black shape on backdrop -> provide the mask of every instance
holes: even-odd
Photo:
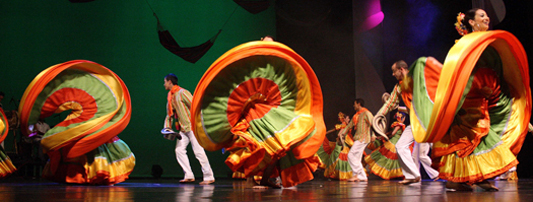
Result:
[[[185,60],[191,63],[195,63],[213,46],[214,42],[222,30],[220,29],[217,34],[207,41],[197,46],[191,47],[182,47],[177,43],[168,30],[164,29],[161,24],[154,12],[154,14],[157,20],[158,34],[160,42],[166,49]]]
[[[270,4],[269,0],[232,0],[244,9],[249,12],[253,14],[256,14],[261,12],[269,8]]]

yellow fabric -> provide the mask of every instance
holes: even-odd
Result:
[[[244,58],[256,55],[270,55],[279,57],[284,59],[290,63],[298,80],[297,84],[299,89],[297,97],[297,102],[295,106],[294,112],[301,116],[309,116],[314,120],[317,131],[317,137],[312,139],[316,139],[319,141],[311,141],[296,147],[304,147],[302,148],[294,148],[298,151],[309,147],[308,143],[312,146],[320,145],[321,140],[318,136],[324,137],[326,130],[322,115],[322,99],[322,95],[319,83],[308,63],[290,48],[280,43],[272,42],[255,41],[242,44],[231,49],[218,58],[207,70],[196,88],[191,109],[191,114],[192,128],[200,144],[207,150],[214,151],[222,148],[224,144],[212,142],[203,129],[203,125],[201,121],[196,120],[203,120],[200,110],[197,106],[199,105],[198,100],[202,100],[202,95],[201,91],[204,91],[209,82],[205,82],[213,80],[222,69],[236,61],[240,60]],[[310,157],[314,152],[304,153],[304,157]]]
[[[65,167],[63,171],[64,173],[58,173],[52,170],[50,163],[47,163],[43,169],[43,175],[44,177],[54,181],[63,181],[68,183],[91,184],[116,184],[117,182],[121,182],[128,178],[129,174],[132,172],[135,165],[135,156],[132,154],[126,158],[120,160],[109,164],[107,159],[101,158],[94,158],[94,161],[88,163],[86,155],[73,158],[66,158],[61,160]],[[101,177],[105,175],[105,179]]]
[[[33,106],[33,103],[25,104],[25,100],[36,100],[34,99],[29,99],[29,96],[35,97],[38,95],[30,95],[28,89],[32,89],[34,85],[45,84],[54,78],[45,76],[53,73],[54,72],[61,72],[67,68],[72,69],[77,69],[88,72],[93,73],[92,75],[105,82],[114,95],[117,100],[117,106],[122,106],[124,99],[121,83],[113,73],[107,69],[97,64],[91,63],[80,63],[72,66],[66,66],[65,64],[63,68],[54,69],[59,65],[55,65],[46,69],[37,75],[27,88],[27,89],[24,93],[19,106],[19,112],[23,112],[23,107],[29,107]],[[53,135],[53,138],[43,138],[41,143],[45,152],[51,150],[56,149],[63,144],[72,140],[85,136],[90,131],[98,127],[103,123],[107,123],[116,113],[121,107],[117,107],[114,111],[95,119],[88,121],[85,123],[58,133]],[[29,134],[28,128],[23,121],[21,127],[23,134]],[[28,114],[21,113],[21,116],[25,116]],[[26,118],[22,117],[20,118],[24,120]],[[45,77],[47,79],[40,80]],[[41,86],[42,89],[45,86]],[[79,135],[72,135],[77,134]]]
[[[513,114],[515,121],[517,125],[510,130],[508,135],[515,137],[521,136],[527,132],[527,126],[531,112],[531,93],[529,87],[527,56],[520,42],[511,34],[505,31],[490,31],[486,32],[477,32],[469,34],[461,38],[450,50],[443,65],[442,71],[440,76],[433,108],[431,118],[426,131],[416,119],[412,119],[411,123],[414,137],[417,142],[435,142],[441,139],[447,132],[452,120],[444,121],[446,117],[453,117],[460,101],[467,82],[471,72],[480,56],[487,46],[491,46],[497,50],[503,62],[504,78],[513,91],[511,92],[515,97],[512,108],[525,113],[519,113]],[[410,112],[414,114],[414,109],[411,108]]]
[[[12,163],[10,159],[7,159],[2,162],[0,162],[0,178],[1,178],[10,174],[16,171],[16,168]]]
[[[348,171],[336,170],[337,162],[339,161],[336,161],[336,162],[330,165],[325,169],[324,176],[329,178],[338,179],[342,181],[345,181],[353,177],[353,173],[352,171]]]
[[[99,173],[104,173],[108,174],[110,179],[113,179],[118,177],[127,176],[132,172],[135,165],[135,158],[133,153],[128,157],[120,160],[109,164],[107,159],[99,158],[95,158],[91,164],[87,163],[86,162],[84,166],[87,174],[87,179],[96,179]]]
[[[513,153],[504,145],[499,145],[489,152],[478,155],[470,155],[463,158],[458,157],[455,153],[443,156],[439,164],[439,178],[446,179],[455,182],[465,182],[470,184],[495,177],[504,172],[517,165],[518,163]]]
[[[384,168],[377,165],[375,161],[370,158],[367,159],[370,159],[366,161],[366,162],[371,169],[372,173],[386,180],[390,180],[392,178],[389,176],[393,176],[393,178],[400,177],[400,176],[403,177],[403,173],[401,169],[401,168],[394,169],[392,170],[388,170]]]

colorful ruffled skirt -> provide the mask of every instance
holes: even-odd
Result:
[[[31,83],[26,90],[21,101],[19,111],[21,115],[21,128],[24,135],[29,135],[28,127],[39,120],[61,112],[71,110],[64,120],[45,133],[41,141],[41,145],[48,155],[50,159],[43,171],[43,177],[58,182],[89,184],[115,184],[126,180],[133,169],[135,164],[135,157],[127,145],[116,136],[128,125],[131,115],[131,103],[129,93],[124,83],[118,76],[108,69],[94,62],[82,60],[75,60],[52,66],[40,73]]]
[[[4,150],[0,145],[0,178],[2,178],[16,171],[16,167],[15,167],[7,154],[6,154]],[[0,143],[2,143],[5,139],[8,134],[9,129],[9,125],[5,114],[2,108],[0,108]]]
[[[401,169],[396,150],[395,145],[401,136],[402,131],[400,129],[396,134],[387,141],[383,141],[382,145],[378,147],[363,159],[367,164],[370,172],[383,179],[387,180],[395,178],[402,178],[404,177]]]
[[[191,116],[192,128],[200,144],[206,149],[212,151],[224,148],[230,153],[225,163],[234,171],[242,172],[245,176],[262,175],[264,170],[269,166],[276,164],[271,177],[280,176],[284,187],[291,187],[309,180],[313,179],[313,174],[320,162],[316,154],[325,136],[325,126],[322,115],[322,93],[316,76],[307,62],[292,50],[284,45],[276,42],[265,42],[257,41],[243,44],[232,49],[227,52],[214,62],[201,79],[195,91],[191,108]]]
[[[413,97],[411,111],[411,123],[415,140],[419,142],[434,142],[432,156],[436,159],[432,162],[439,167],[439,178],[451,181],[472,184],[501,175],[514,166],[518,164],[516,157],[521,147],[527,133],[527,128],[531,114],[531,91],[529,85],[529,75],[526,54],[520,42],[510,33],[504,31],[473,32],[460,39],[450,51],[443,66],[433,58],[421,58],[411,66],[410,73],[412,80],[406,83],[405,89],[412,89]],[[402,92],[410,92],[403,89]]]
[[[319,149],[317,153],[322,163],[321,165],[321,169],[324,169],[324,176],[328,178],[336,179],[341,180],[346,180],[352,177],[352,170],[350,165],[349,165],[347,156],[350,149],[349,147],[337,144],[329,141],[325,137],[323,144]]]

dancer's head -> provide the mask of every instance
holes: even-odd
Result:
[[[176,75],[172,73],[171,73],[167,75],[166,75],[164,79],[164,86],[166,90],[171,90],[173,86],[178,84],[178,79]]]
[[[465,13],[462,22],[464,26],[465,26],[469,33],[471,32],[480,31],[487,31],[489,28],[490,19],[487,14],[483,9],[475,8],[473,8]]]
[[[397,112],[394,117],[397,121],[402,122],[404,122],[406,115],[404,112]]]
[[[393,64],[391,68],[393,73],[393,75],[398,81],[402,81],[405,76],[406,76],[409,71],[408,70],[408,66],[406,62],[402,60],[399,60]]]
[[[263,37],[262,36],[261,41],[269,41],[273,42],[274,40],[274,38],[272,36],[268,35],[267,35]]]
[[[339,112],[338,115],[338,117],[339,121],[343,122],[345,120],[346,116],[343,112]]]
[[[361,98],[357,98],[356,100],[355,98],[354,105],[354,109],[355,111],[359,111],[360,109],[364,107],[364,100]]]

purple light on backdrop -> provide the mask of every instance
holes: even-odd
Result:
[[[438,7],[431,3],[426,1],[420,0],[407,0],[410,9],[406,24],[408,28],[409,32],[407,39],[408,43],[413,46],[425,46],[432,35],[432,31],[435,24],[436,19],[440,14]]]
[[[366,11],[365,16],[366,18],[360,26],[358,30],[359,32],[363,32],[371,29],[375,27],[380,24],[383,20],[384,19],[384,15],[382,11],[381,12],[381,7],[380,0],[367,0],[365,8],[367,8]]]

